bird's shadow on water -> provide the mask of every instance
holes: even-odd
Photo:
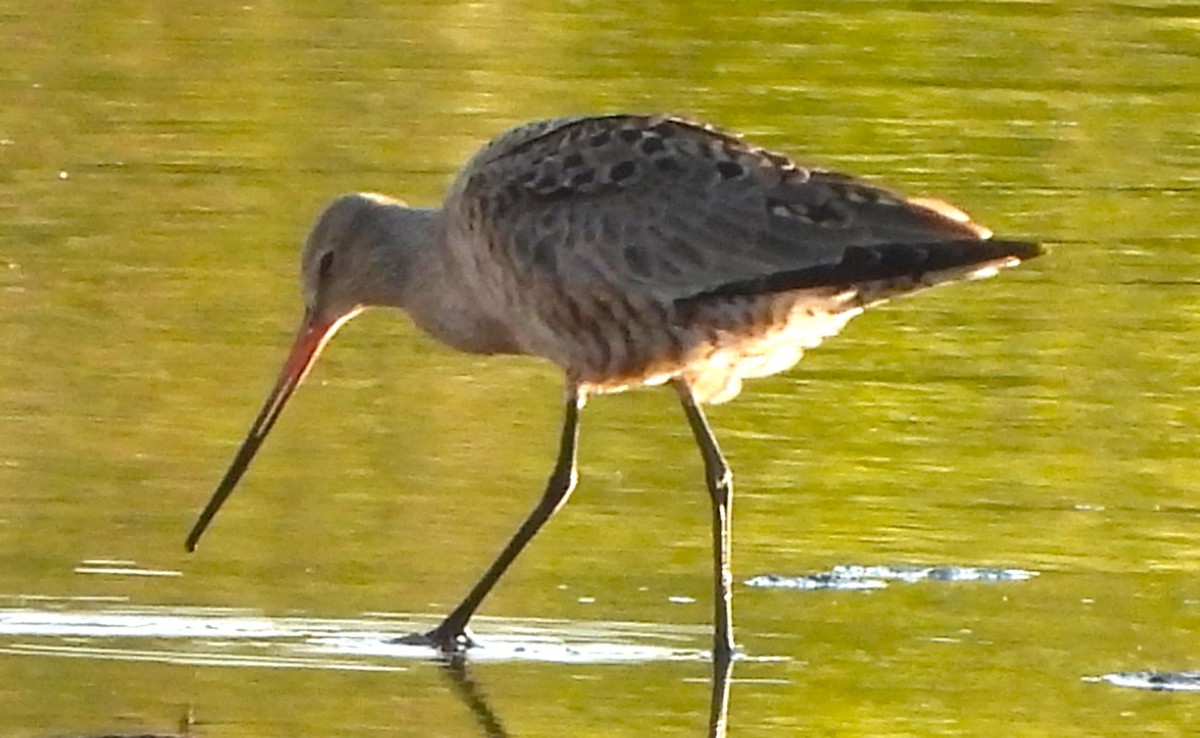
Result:
[[[494,634],[480,647],[471,649],[464,654],[444,655],[429,647],[408,645],[395,639],[366,639],[354,644],[353,640],[327,641],[322,647],[340,653],[352,652],[384,654],[435,662],[454,694],[473,716],[482,736],[489,738],[508,738],[511,734],[507,729],[500,713],[488,698],[485,685],[473,674],[473,663],[532,661],[567,663],[619,663],[667,661],[709,661],[712,665],[710,701],[708,707],[709,718],[706,737],[723,738],[727,733],[730,688],[735,659],[718,657],[709,658],[706,651],[672,648],[638,642],[646,639],[647,633],[641,624],[625,623],[592,624],[572,623],[557,635],[547,635],[543,630],[549,622],[537,621],[537,626],[509,624],[508,634]]]
[[[486,692],[473,675],[469,661],[461,656],[438,660],[440,669],[455,695],[471,714],[483,738],[510,738],[513,734],[506,728],[502,719],[487,697]],[[727,720],[733,664],[731,659],[713,660],[713,670],[709,725],[706,734],[710,738],[724,738],[727,734]],[[193,738],[194,717],[190,707],[180,721],[178,732],[156,732],[81,734],[73,736],[60,736],[59,738]]]
[[[452,657],[441,662],[442,670],[456,695],[472,714],[483,736],[487,738],[511,738],[500,717],[487,698],[484,690],[472,675],[468,659],[461,657]],[[710,738],[724,738],[727,734],[729,699],[734,660],[726,658],[715,658],[712,662],[712,686],[709,709],[709,723],[706,735]]]

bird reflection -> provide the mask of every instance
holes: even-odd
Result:
[[[471,712],[486,738],[508,738],[509,734],[483,693],[469,673],[466,659],[461,657],[452,657],[441,662],[443,672],[447,675],[458,697]]]
[[[727,720],[729,701],[729,686],[731,681],[733,666],[733,659],[731,654],[714,654],[709,728],[708,737],[713,738],[724,738],[727,734]]]
[[[481,730],[481,734],[487,738],[509,738],[510,734],[489,702],[484,692],[470,673],[467,658],[453,657],[441,662],[441,669],[450,682],[456,695],[471,712]],[[707,737],[712,738],[724,738],[727,734],[729,692],[733,668],[733,659],[728,656],[716,656],[713,661],[712,686]]]

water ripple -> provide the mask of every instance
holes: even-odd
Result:
[[[806,590],[869,590],[886,588],[891,581],[910,583],[925,581],[950,582],[1004,582],[1028,580],[1038,575],[1036,571],[1013,568],[990,568],[966,567],[947,565],[943,566],[837,565],[829,571],[803,575],[761,574],[744,582],[749,587]]]
[[[432,648],[395,643],[396,636],[422,630],[423,616],[380,614],[373,618],[329,619],[267,616],[254,611],[233,609],[128,607],[104,609],[69,609],[0,608],[0,653],[93,659],[239,667],[392,671],[404,669],[395,660],[431,660],[438,655]],[[597,664],[708,659],[708,652],[694,646],[703,639],[695,628],[636,623],[480,618],[479,646],[471,651],[471,661],[536,661]],[[82,638],[99,642],[80,644]]]
[[[1112,673],[1097,677],[1087,677],[1084,681],[1097,682],[1103,681],[1118,687],[1156,691],[1200,691],[1200,672],[1195,671],[1173,672],[1146,671],[1128,672]]]

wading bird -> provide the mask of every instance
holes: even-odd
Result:
[[[565,411],[558,456],[541,499],[497,558],[460,604],[434,630],[413,638],[449,653],[473,646],[467,623],[502,574],[575,488],[578,417],[587,397],[645,385],[672,384],[701,454],[711,501],[714,562],[714,654],[727,659],[732,653],[730,530],[731,474],[700,406],[730,400],[745,380],[781,372],[863,310],[888,298],[959,279],[988,276],[1042,252],[1035,243],[998,240],[955,207],[937,200],[907,197],[840,173],[804,166],[709,126],[668,116],[607,115],[539,121],[514,128],[486,144],[460,171],[440,208],[414,208],[379,194],[350,194],[327,206],[308,237],[300,266],[305,316],[281,374],[243,444],[186,540],[191,551],[327,342],[340,326],[368,306],[403,308],[424,332],[458,350],[484,354],[526,354],[551,360],[566,373]]]

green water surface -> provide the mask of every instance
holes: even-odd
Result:
[[[988,282],[952,286],[868,312],[786,374],[750,383],[740,399],[710,413],[737,477],[734,552],[737,638],[746,655],[731,686],[731,736],[1190,736],[1200,722],[1200,695],[1129,691],[1088,679],[1115,671],[1200,669],[1200,8],[1185,2],[518,2],[0,2],[0,607],[46,610],[221,608],[332,619],[403,612],[431,625],[465,592],[537,499],[557,446],[561,377],[537,359],[460,356],[424,338],[401,314],[368,313],[339,333],[195,555],[181,543],[275,376],[301,311],[296,274],[303,235],[324,203],[341,192],[373,189],[419,204],[436,204],[458,166],[489,137],[522,120],[584,112],[672,111],[713,121],[798,158],[957,203],[1002,235],[1045,239],[1054,253]],[[705,648],[710,611],[708,508],[699,459],[672,392],[648,389],[592,401],[583,415],[579,490],[482,608],[501,633],[507,618],[659,624],[685,647]],[[488,733],[438,667],[410,659],[378,672],[188,664],[122,658],[119,644],[0,632],[0,735],[35,736],[172,731],[190,714],[195,736],[474,736]],[[574,664],[515,661],[476,664],[472,677],[510,736],[696,736],[707,730],[710,665],[704,661]],[[747,589],[740,582],[758,573],[804,574],[844,563],[1016,567],[1041,573],[1027,582],[905,584],[863,593]],[[172,576],[88,573],[93,560],[124,562]]]

